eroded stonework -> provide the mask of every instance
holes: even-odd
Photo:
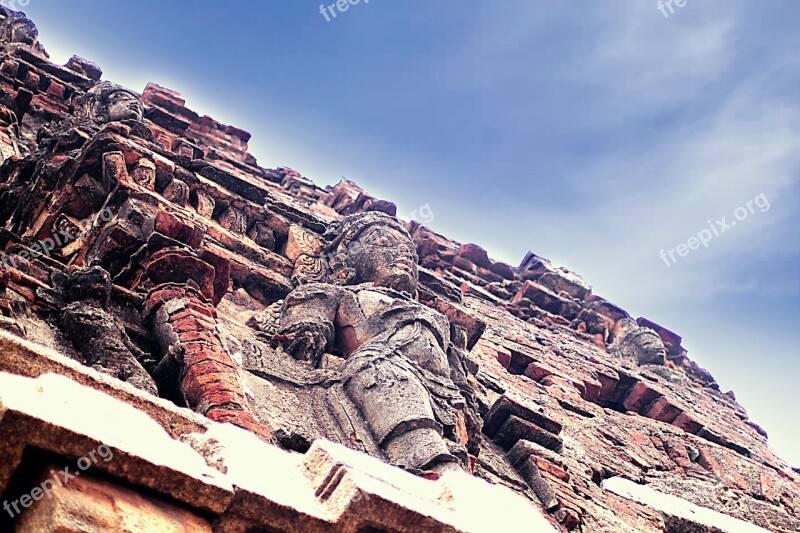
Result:
[[[22,15],[0,7],[0,254],[0,328],[219,423],[230,423],[293,452],[307,453],[322,438],[430,479],[467,473],[518,492],[563,531],[676,531],[686,520],[604,488],[603,481],[621,477],[772,531],[800,531],[800,475],[769,450],[766,434],[729,393],[722,393],[711,374],[689,359],[678,335],[646,318],[633,319],[625,310],[594,294],[583,278],[531,253],[516,267],[492,260],[480,245],[455,243],[417,222],[397,220],[395,204],[374,198],[348,180],[324,189],[290,168],[264,169],[246,149],[250,134],[189,110],[178,93],[150,83],[142,95],[105,81],[97,65],[75,56],[63,67],[50,62],[33,24]],[[235,513],[243,531],[258,524],[259,510]],[[16,359],[0,355],[0,372],[24,373]]]
[[[325,235],[333,241],[326,247],[332,259],[331,283],[313,283],[299,287],[291,292],[283,305],[277,337],[286,351],[296,359],[307,360],[316,367],[325,353],[335,353],[346,359],[340,376],[346,394],[366,420],[372,436],[391,462],[406,469],[443,471],[456,465],[466,469],[469,464],[466,444],[476,456],[480,446],[480,427],[474,393],[467,379],[465,334],[442,314],[414,300],[418,284],[417,258],[414,243],[398,220],[382,213],[370,212],[347,216]]]

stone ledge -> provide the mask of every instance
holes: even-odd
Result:
[[[63,485],[53,484],[46,495],[35,501],[31,507],[22,513],[15,527],[18,533],[38,533],[53,532],[66,533],[110,531],[157,531],[161,533],[212,533],[211,526],[206,520],[179,506],[144,495],[132,489],[86,475]],[[59,475],[57,468],[45,468],[40,478],[43,484],[51,481]]]
[[[113,454],[113,461],[94,463],[96,469],[130,483],[173,498],[192,507],[218,513],[227,508],[233,496],[232,486],[187,445],[170,437],[162,427],[141,410],[108,395],[81,385],[63,376],[49,373],[35,380],[0,372],[0,438],[3,442],[0,452],[0,488],[4,489],[13,474],[20,465],[24,449],[29,447],[53,453],[74,462],[105,444]]]
[[[96,371],[47,347],[27,341],[4,331],[0,330],[0,371],[31,378],[37,378],[45,374],[52,373],[62,375],[84,386],[103,392],[119,400],[134,406],[147,414],[157,422],[173,437],[195,432],[204,432],[209,426],[209,420],[187,409],[180,408],[170,401],[145,394],[128,384]]]
[[[769,533],[767,530],[745,521],[733,518],[713,510],[699,506],[676,496],[670,495],[660,492],[645,485],[640,485],[624,478],[615,477],[603,481],[601,487],[613,493],[646,506],[661,513],[664,517],[668,532],[705,533]]]
[[[422,479],[371,457],[330,442],[317,441],[304,456],[269,445],[251,433],[230,425],[211,422],[193,423],[199,418],[117,381],[101,375],[55,353],[26,342],[0,335],[2,369],[20,372],[23,376],[0,371],[0,492],[4,491],[15,472],[22,466],[25,448],[36,448],[73,463],[104,444],[114,453],[111,461],[93,463],[91,471],[110,477],[113,486],[184,506],[188,512],[210,520],[215,531],[236,532],[259,528],[278,531],[332,531],[355,532],[369,527],[389,531],[415,529],[480,532],[525,530],[546,531],[557,530],[534,504],[507,489],[462,473],[449,473],[436,481]],[[172,435],[165,430],[165,422],[172,428]],[[486,509],[504,509],[500,514]],[[70,376],[50,373],[58,370]]]

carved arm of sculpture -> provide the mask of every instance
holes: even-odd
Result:
[[[335,334],[335,327],[334,323],[338,308],[340,288],[330,285],[313,283],[296,288],[285,300],[280,323],[279,333],[276,337],[286,351],[296,359],[309,361],[316,365],[322,355],[332,347]]]
[[[480,453],[482,421],[478,413],[477,397],[473,386],[469,383],[468,376],[476,374],[478,370],[477,365],[468,357],[467,338],[466,331],[460,326],[451,323],[450,343],[447,353],[451,371],[451,379],[460,390],[466,402],[466,409],[464,410],[465,424],[467,431],[467,450],[471,454],[476,456]]]

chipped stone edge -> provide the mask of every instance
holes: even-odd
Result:
[[[0,331],[0,492],[20,465],[26,448],[34,447],[73,461],[103,443],[114,451],[114,461],[94,465],[97,469],[134,486],[147,488],[214,517],[218,531],[238,531],[236,523],[292,531],[356,531],[363,526],[403,526],[412,523],[426,523],[442,531],[488,532],[496,529],[498,516],[485,512],[485,505],[509,510],[501,517],[507,531],[517,530],[521,523],[536,524],[539,531],[557,530],[537,506],[509,490],[468,475],[446,475],[436,481],[426,481],[364,454],[327,441],[317,441],[305,455],[285,451],[260,440],[256,435],[228,424],[219,424],[97,372],[50,349]],[[214,444],[211,458],[204,451],[203,440]]]
[[[769,533],[769,531],[756,525],[692,503],[682,498],[664,493],[645,485],[641,485],[625,478],[616,477],[602,481],[601,487],[619,496],[643,505],[656,511],[665,516],[708,528],[708,531],[719,531],[729,533]]]

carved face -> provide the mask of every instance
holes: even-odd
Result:
[[[392,228],[380,225],[374,225],[364,230],[348,248],[347,265],[355,270],[356,278],[358,282],[370,282],[413,295],[416,291],[418,280],[417,258],[413,241],[406,235]]]
[[[125,91],[114,91],[108,95],[106,103],[106,114],[110,122],[126,120],[142,120],[143,114],[142,103],[132,94]]]
[[[651,330],[646,328],[641,328],[632,335],[630,342],[639,364],[649,364],[664,365],[665,363],[667,352],[663,343],[658,334]]]
[[[21,43],[32,45],[37,41],[38,35],[38,31],[33,22],[27,19],[19,19],[13,22],[11,30],[11,41]]]

